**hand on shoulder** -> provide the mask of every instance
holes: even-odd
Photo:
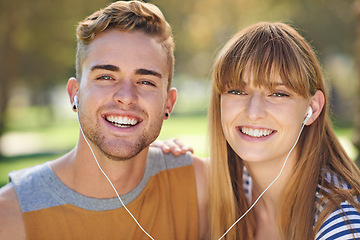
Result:
[[[11,183],[9,183],[0,189],[0,239],[10,239],[15,240],[26,239],[25,230],[20,207],[17,197],[16,193]]]
[[[193,148],[190,146],[185,145],[181,140],[174,138],[170,138],[172,139],[164,140],[155,140],[150,146],[159,148],[165,153],[172,153],[173,155],[178,156],[182,154],[186,154],[188,151],[192,153],[194,152]]]

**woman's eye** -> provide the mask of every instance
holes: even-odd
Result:
[[[243,95],[246,93],[244,91],[240,90],[231,90],[227,91],[227,93],[237,95]]]
[[[272,92],[272,96],[279,97],[289,97],[290,95],[285,93],[277,92],[273,93]]]

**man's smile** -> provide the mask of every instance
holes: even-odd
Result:
[[[117,127],[124,128],[125,128],[131,127],[137,125],[140,121],[140,119],[130,116],[122,116],[110,115],[106,115],[105,117],[106,121],[107,121],[113,125]]]

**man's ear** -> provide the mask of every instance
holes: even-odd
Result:
[[[314,96],[312,96],[310,101],[310,105],[313,111],[313,113],[312,115],[307,122],[306,125],[311,125],[318,117],[321,113],[325,103],[325,99],[324,94],[321,90],[317,90]]]
[[[78,93],[80,85],[80,83],[77,79],[73,78],[70,78],[67,83],[67,91],[70,99],[70,103],[71,103],[73,107],[75,105],[74,100],[74,98]],[[76,111],[76,109],[72,109],[75,111]],[[77,98],[79,98],[78,96]]]
[[[164,118],[167,119],[172,111],[173,111],[174,106],[177,99],[177,92],[176,88],[170,88],[168,91],[167,98],[165,106],[165,114]]]

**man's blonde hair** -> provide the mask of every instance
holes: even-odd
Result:
[[[88,45],[97,37],[95,36],[109,29],[116,29],[122,31],[141,31],[148,35],[157,39],[162,45],[167,57],[169,73],[168,84],[168,89],[171,85],[174,68],[174,43],[172,35],[172,30],[161,11],[155,5],[138,1],[118,1],[111,4],[105,8],[95,12],[84,20],[80,22],[76,30],[77,36],[76,72],[77,79],[80,80],[82,75],[82,65],[86,58],[88,53]]]

